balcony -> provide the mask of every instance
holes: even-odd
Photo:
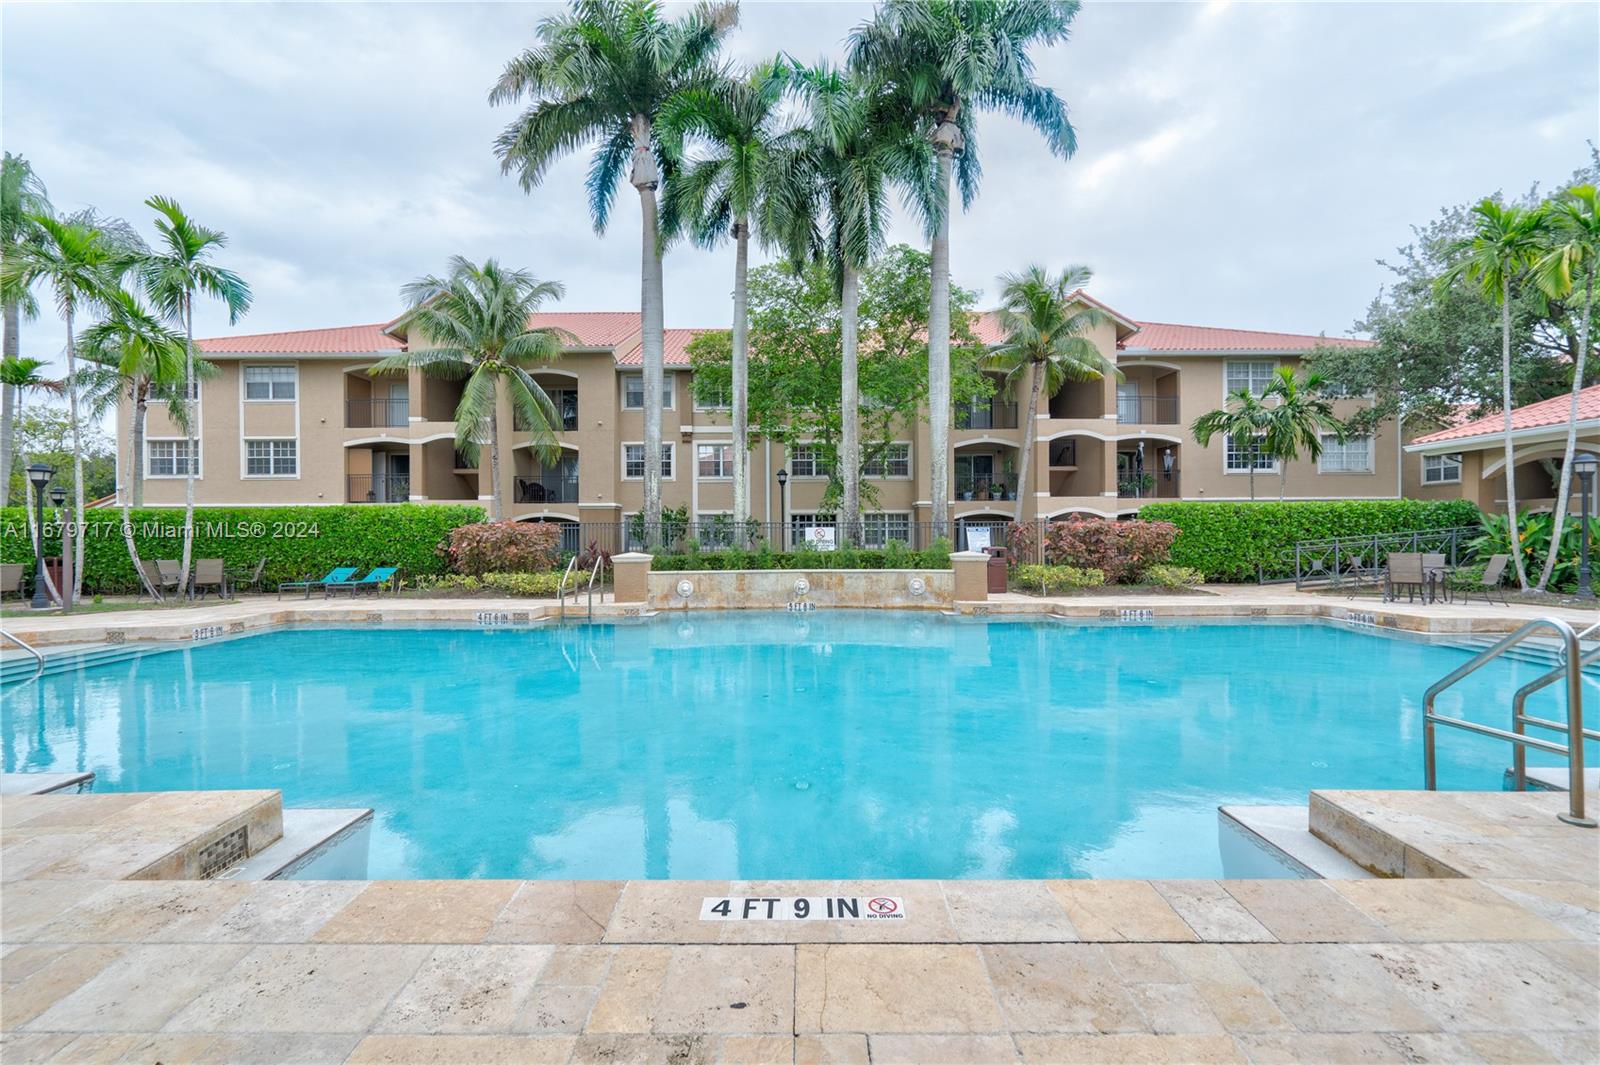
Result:
[[[975,401],[967,406],[956,408],[954,412],[954,428],[959,430],[1014,429],[1018,427],[1018,409],[1016,404],[1002,402],[996,398]]]
[[[404,427],[409,424],[409,397],[401,396],[384,399],[346,399],[346,428],[393,428]]]
[[[347,475],[347,501],[351,503],[388,503],[405,502],[409,500],[409,475],[374,476],[370,475]]]
[[[570,476],[559,470],[532,476],[516,476],[515,481],[515,503],[522,504],[575,503],[580,500],[578,480],[574,469]]]
[[[578,393],[576,389],[568,388],[547,388],[546,391],[555,409],[558,418],[551,428],[558,432],[570,432],[578,429]],[[520,414],[514,414],[513,427],[514,431],[521,432],[529,431],[529,426]]]
[[[1179,424],[1178,396],[1174,395],[1124,394],[1117,397],[1118,422],[1124,424]]]
[[[1117,495],[1119,499],[1174,499],[1181,498],[1179,472],[1173,471],[1170,475],[1158,473],[1145,472],[1137,474],[1129,473],[1120,473],[1117,484]]]

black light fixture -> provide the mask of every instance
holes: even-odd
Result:
[[[63,507],[66,499],[67,493],[63,485],[58,484],[50,489],[50,499],[54,507],[58,509]]]
[[[1161,457],[1162,470],[1164,479],[1171,480],[1174,466],[1174,450],[1169,447],[1162,450]]]
[[[781,532],[787,524],[786,509],[786,497],[785,488],[789,478],[788,470],[781,466],[776,473],[776,478],[778,486],[780,522],[780,533],[784,538],[784,543],[787,543],[787,532]]]
[[[1600,461],[1593,453],[1584,453],[1574,458],[1573,473],[1579,478],[1581,493],[1580,559],[1577,596],[1583,599],[1595,599],[1592,581],[1590,553],[1590,523],[1595,475],[1600,468]]]
[[[39,610],[47,609],[52,605],[46,590],[46,580],[43,551],[45,490],[56,472],[54,467],[44,463],[35,462],[26,468],[27,478],[35,489],[36,525],[38,534],[36,542],[36,570],[30,608]]]

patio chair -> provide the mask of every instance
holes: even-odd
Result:
[[[1459,584],[1457,590],[1461,592],[1463,602],[1469,602],[1472,594],[1481,594],[1487,604],[1493,602],[1493,597],[1496,593],[1502,605],[1509,605],[1503,589],[1503,576],[1511,558],[1510,554],[1496,554],[1490,558],[1480,579],[1474,582]]]
[[[0,568],[0,598],[13,593],[17,595],[20,600],[22,596],[22,586],[25,569],[24,564],[2,564]]]
[[[136,602],[145,598],[151,598],[153,602],[157,597],[164,594],[167,588],[167,579],[156,561],[141,559],[138,564],[145,579],[141,584]],[[172,587],[176,586],[175,576]],[[151,589],[155,590],[153,595]]]
[[[340,592],[347,592],[353,597],[360,594],[371,594],[375,596],[384,588],[392,583],[398,571],[398,567],[377,567],[358,580],[350,580],[339,582],[329,582],[324,585],[324,597],[331,597]]]
[[[160,587],[164,594],[169,591],[177,591],[183,583],[184,574],[180,560],[157,560],[156,564],[160,578]]]
[[[220,598],[227,598],[227,591],[225,581],[224,560],[220,558],[196,559],[194,577],[190,591],[191,597],[204,597],[208,590],[215,589]]]
[[[324,588],[330,584],[346,583],[357,573],[358,567],[339,567],[329,571],[321,580],[306,579],[280,583],[277,590],[280,600],[285,589],[300,589],[304,591],[305,598],[309,598],[312,588]]]
[[[1442,598],[1448,602],[1451,598],[1450,579],[1451,571],[1444,553],[1431,552],[1421,554],[1424,573],[1428,580],[1432,599]]]
[[[1384,596],[1385,601],[1397,601],[1400,589],[1405,587],[1409,602],[1414,601],[1417,594],[1422,593],[1426,602],[1427,590],[1427,580],[1421,553],[1389,553]]]
[[[260,591],[261,580],[268,561],[268,556],[263,556],[253,568],[240,568],[226,573],[231,591],[235,594],[242,588],[256,592]]]

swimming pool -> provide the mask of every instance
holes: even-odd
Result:
[[[375,877],[697,878],[1220,876],[1216,806],[1223,803],[1304,803],[1310,787],[1420,788],[1423,689],[1467,657],[1465,650],[1321,624],[1077,625],[838,610],[811,614],[700,613],[613,624],[495,628],[299,628],[228,640],[52,675],[7,690],[1,722],[5,770],[93,770],[98,791],[280,787],[287,806],[374,807],[370,874]],[[1499,789],[1510,748],[1495,741],[1448,729],[1439,738],[1441,787]],[[1441,708],[1503,725],[1512,690],[1547,667],[1508,660],[1452,690]],[[1560,716],[1553,688],[1536,698],[1546,716]]]

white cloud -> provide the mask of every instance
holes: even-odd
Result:
[[[1073,161],[1053,160],[1034,133],[1007,117],[984,117],[979,135],[985,174],[979,201],[952,224],[957,282],[992,292],[994,276],[1030,263],[1093,265],[1100,295],[1123,312],[1148,319],[1339,333],[1361,312],[1383,279],[1375,263],[1443,204],[1562,178],[1582,162],[1600,121],[1594,54],[1600,10],[1591,5],[1088,4],[1068,44],[1038,56],[1039,75],[1068,101],[1082,146]],[[30,157],[62,206],[91,205],[149,227],[144,197],[164,192],[233,238],[226,259],[256,285],[256,307],[239,329],[256,331],[384,320],[394,312],[398,286],[458,253],[502,258],[567,283],[569,306],[601,309],[637,306],[637,205],[624,189],[605,238],[591,232],[582,186],[586,159],[566,159],[531,196],[500,175],[489,144],[515,110],[486,105],[487,86],[552,5],[355,4],[6,5],[0,71],[3,147]],[[731,55],[747,62],[783,49],[802,60],[841,56],[847,32],[871,13],[868,4],[747,3]],[[667,265],[668,324],[725,324],[732,259],[727,251],[674,250]],[[30,351],[57,351],[61,328],[47,316],[24,333]],[[894,238],[921,242],[915,224],[897,216]],[[203,309],[202,332],[226,329],[219,310]]]

